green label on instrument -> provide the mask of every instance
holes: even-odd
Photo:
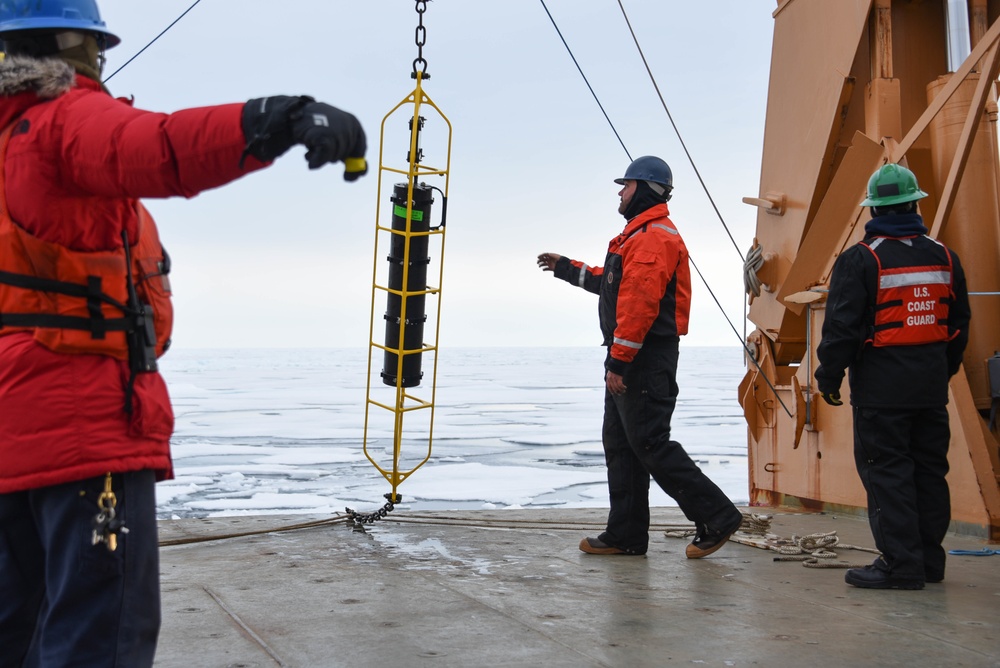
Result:
[[[395,204],[394,209],[394,215],[406,219],[406,208]],[[412,213],[411,220],[414,221],[423,221],[423,210],[412,210],[411,213]]]

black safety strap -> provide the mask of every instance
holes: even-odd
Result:
[[[51,292],[77,297],[86,298],[89,293],[89,287],[85,285],[8,272],[0,271],[0,283],[20,288],[38,291]]]
[[[70,329],[95,332],[93,319],[77,316],[65,316],[49,314],[21,313],[0,313],[0,328],[7,327],[32,327]],[[129,331],[134,328],[134,319],[124,318],[105,319],[101,321],[100,328],[102,332]],[[103,335],[92,337],[98,339],[104,339]]]
[[[897,322],[893,322],[878,324],[873,326],[872,329],[873,332],[879,332],[891,329],[896,329],[904,327],[904,323],[900,321],[895,321]]]
[[[90,279],[86,285],[8,272],[0,271],[0,284],[5,284],[24,289],[62,294],[69,296],[94,300],[111,305],[123,312],[128,312],[128,307],[100,291],[100,277],[87,277]]]
[[[131,331],[134,327],[132,319],[126,318],[107,319],[101,309],[102,304],[112,305],[124,314],[131,315],[131,311],[127,306],[108,296],[101,289],[102,278],[89,275],[87,284],[80,284],[9,272],[0,271],[0,283],[23,289],[60,294],[86,299],[89,317],[69,316],[33,313],[0,313],[0,326],[55,328],[89,331],[94,340],[104,340],[108,331]]]

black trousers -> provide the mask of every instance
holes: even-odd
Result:
[[[678,393],[676,380],[678,345],[676,339],[671,345],[643,346],[623,378],[628,390],[624,395],[614,396],[606,391],[603,430],[603,443],[607,466],[610,508],[606,531],[598,538],[609,545],[637,554],[644,554],[648,547],[648,531],[650,519],[648,496],[650,477],[676,501],[688,520],[715,530],[731,525],[741,514],[720,488],[705,475],[684,450],[681,444],[670,439],[670,423]]]
[[[31,490],[0,495],[0,667],[29,668],[53,666],[88,668],[138,668],[152,666],[161,619],[154,471],[148,470],[113,475],[113,490],[117,498],[116,515],[124,520],[129,533],[119,533],[117,551],[111,552],[102,544],[92,545],[92,520],[98,512],[97,500],[104,488],[104,476]]]
[[[949,417],[946,407],[928,409],[879,409],[854,407],[854,445],[856,466],[867,494],[869,521],[876,546],[882,554],[885,566],[893,576],[910,579],[941,579],[944,575],[946,554],[942,544],[949,526],[951,513],[949,488],[945,477],[949,469],[947,457],[950,437]]]

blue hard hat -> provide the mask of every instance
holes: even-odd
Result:
[[[668,190],[672,188],[672,173],[666,162],[656,156],[643,156],[634,160],[627,168],[623,177],[614,180],[616,184],[623,185],[626,180],[638,180],[652,182],[665,186]]]
[[[70,30],[99,33],[106,37],[108,49],[120,43],[120,38],[107,30],[106,25],[102,20],[95,0],[0,0],[0,38],[6,33],[25,31]]]

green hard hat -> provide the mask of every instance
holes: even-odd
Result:
[[[914,201],[929,196],[919,188],[916,178],[912,171],[897,164],[889,163],[881,167],[873,173],[869,180],[867,188],[867,197],[860,206],[886,206]]]

